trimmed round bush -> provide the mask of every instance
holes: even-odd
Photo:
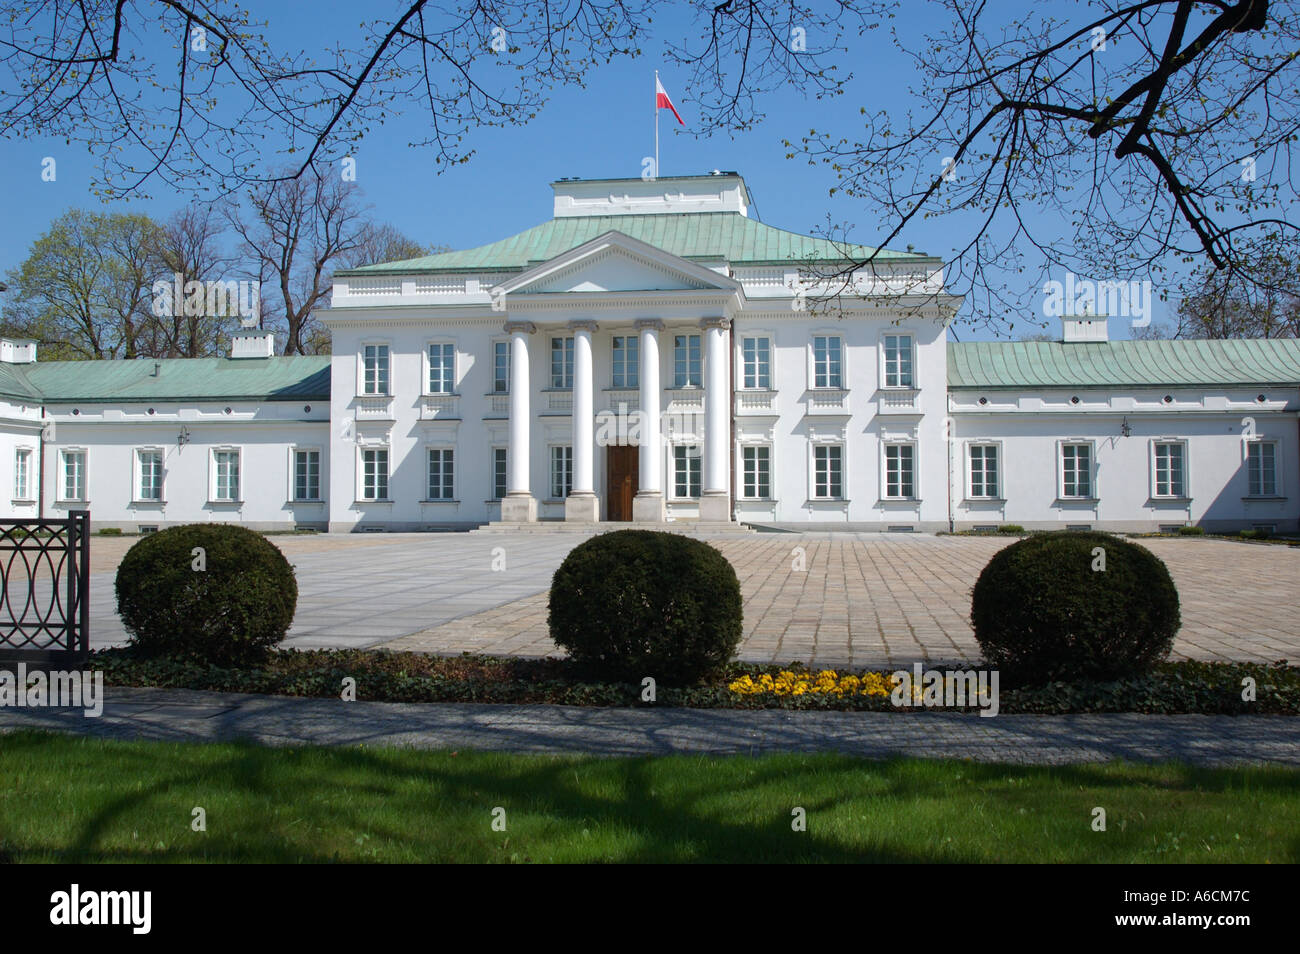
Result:
[[[1168,655],[1181,622],[1177,590],[1164,563],[1146,548],[1119,537],[1097,532],[1059,531],[1032,535],[999,551],[979,575],[972,596],[972,625],[986,661],[1007,685],[1039,684],[1054,681],[1103,681],[1144,673]]]
[[[171,527],[141,538],[124,556],[116,575],[117,608],[137,650],[145,655],[190,659],[221,665],[251,664],[264,658],[270,648],[282,640],[294,617],[298,591],[293,570],[281,551],[260,534],[237,525],[201,524]]]
[[[573,549],[554,575],[549,600],[549,627],[552,638],[578,663],[604,679],[638,682],[647,676],[670,686],[693,683],[719,670],[731,659],[741,640],[743,612],[739,582],[732,566],[719,551],[702,541],[672,533],[643,530],[620,530],[596,536]]]

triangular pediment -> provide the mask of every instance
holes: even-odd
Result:
[[[720,291],[733,292],[739,289],[739,283],[728,277],[616,231],[610,231],[556,257],[532,267],[502,284],[501,288],[508,295],[575,293],[605,294],[623,292]]]

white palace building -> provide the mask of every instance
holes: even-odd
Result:
[[[1001,526],[1150,530],[1192,524],[1216,531],[1260,527],[1295,532],[1300,514],[1300,341],[1110,341],[1104,318],[1065,319],[1060,342],[951,342],[946,327],[959,302],[943,293],[940,260],[922,254],[890,253],[846,294],[825,303],[813,282],[862,252],[760,223],[742,177],[716,174],[658,179],[564,180],[554,183],[554,216],[538,226],[486,246],[339,272],[323,319],[333,335],[332,357],[275,357],[269,332],[239,331],[226,358],[42,363],[31,341],[0,342],[0,479],[8,517],[54,516],[89,508],[94,526],[136,530],[197,521],[239,522],[256,529],[434,530],[496,523],[623,521],[927,531]]]

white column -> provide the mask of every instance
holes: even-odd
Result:
[[[501,520],[512,522],[530,522],[536,520],[536,500],[531,493],[530,480],[530,436],[531,426],[529,356],[528,337],[537,330],[531,322],[511,321],[504,328],[511,335],[510,354],[509,438],[507,453],[507,496],[501,502]]]
[[[700,519],[708,521],[731,521],[729,456],[731,443],[729,405],[730,401],[728,329],[731,323],[725,318],[706,318],[699,323],[704,332],[705,410],[705,454],[700,512]]]
[[[640,434],[638,491],[633,502],[633,517],[635,521],[662,522],[664,518],[664,506],[662,488],[663,467],[662,463],[661,404],[661,388],[659,342],[659,333],[665,327],[659,319],[641,319],[636,322],[639,338]]]
[[[574,334],[574,372],[572,399],[572,487],[565,504],[566,520],[592,522],[599,520],[599,501],[594,492],[594,423],[592,334],[597,328],[596,322],[587,320],[569,322],[569,328]]]

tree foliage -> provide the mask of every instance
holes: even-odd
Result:
[[[240,212],[229,200],[217,203],[193,202],[161,224],[142,214],[69,210],[35,240],[25,261],[7,276],[6,308],[0,319],[0,334],[38,340],[42,357],[52,360],[206,357],[221,354],[231,332],[255,316],[261,327],[275,332],[284,353],[328,353],[330,339],[311,313],[328,298],[333,270],[348,265],[428,254],[432,250],[389,225],[370,220],[353,187],[293,179],[262,184],[250,198],[251,212]],[[254,305],[244,315],[210,296],[211,285],[234,286],[247,281],[239,305]]]
[[[1296,0],[1087,0],[1053,5],[985,0],[934,0],[907,5],[888,35],[914,66],[911,110],[858,108],[861,126],[786,136],[790,157],[828,166],[878,232],[857,237],[871,249],[849,248],[841,279],[875,269],[913,223],[934,216],[951,217],[956,247],[946,266],[947,287],[968,297],[975,314],[998,326],[1018,319],[1043,277],[1062,268],[1104,280],[1145,278],[1169,290],[1197,263],[1255,290],[1268,282],[1267,252],[1295,258],[1293,155],[1300,124],[1296,91],[1300,27]],[[608,0],[406,2],[328,51],[298,51],[228,0],[96,0],[38,5],[0,2],[0,135],[54,134],[92,146],[107,195],[135,191],[153,182],[231,190],[319,176],[394,112],[405,113],[411,144],[430,147],[439,170],[471,158],[474,127],[528,122],[557,85],[584,83],[592,68],[616,56],[637,57],[650,32],[654,3]],[[750,129],[761,119],[766,94],[786,88],[825,98],[846,94],[852,62],[879,54],[898,5],[880,0],[724,0],[693,6],[698,29],[667,39],[667,60],[690,70],[701,134]],[[305,285],[298,299],[280,294],[287,322],[313,292]],[[304,347],[304,331],[290,330],[294,348]],[[1009,287],[1006,276],[1031,272]]]

